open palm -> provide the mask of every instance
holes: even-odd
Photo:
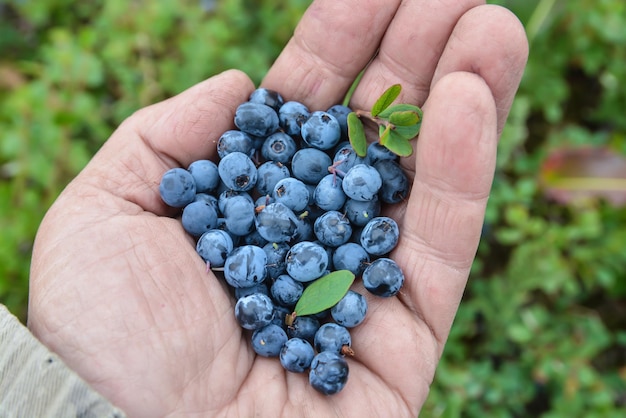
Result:
[[[386,300],[368,297],[369,309],[365,322],[351,331],[356,357],[349,360],[350,378],[342,393],[328,397],[315,392],[304,375],[285,372],[278,361],[256,356],[249,346],[249,334],[239,327],[233,315],[234,302],[223,283],[208,271],[172,211],[160,201],[158,180],[167,169],[216,155],[215,140],[232,125],[235,106],[247,99],[254,86],[244,74],[234,71],[224,72],[170,99],[141,110],[124,122],[51,208],[38,232],[32,264],[29,328],[95,388],[132,416],[416,416],[425,400],[468,276],[477,245],[494,169],[497,141],[526,62],[527,44],[519,22],[506,10],[477,1],[315,1],[302,19],[295,34],[262,83],[282,93],[286,100],[300,100],[313,109],[324,109],[340,101],[359,72],[369,63],[350,105],[367,109],[390,84],[402,83],[401,101],[424,106],[425,116],[414,156],[402,163],[414,180],[409,200],[393,209],[402,228],[400,243],[392,255],[408,277],[400,295]]]

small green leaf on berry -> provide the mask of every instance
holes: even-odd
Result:
[[[361,157],[365,157],[367,150],[367,142],[363,125],[356,113],[353,112],[349,113],[347,118],[348,130],[348,134],[350,142],[357,155]]]
[[[394,100],[398,97],[401,91],[401,84],[395,84],[388,88],[379,98],[375,103],[372,108],[371,113],[373,117],[377,116],[391,105]]]
[[[295,314],[299,316],[310,315],[318,313],[330,308],[339,302],[347,293],[355,278],[354,274],[347,270],[339,270],[330,273],[316,280],[306,288],[297,303],[294,310]]]

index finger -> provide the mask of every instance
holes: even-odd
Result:
[[[324,0],[315,0],[307,10],[300,21],[293,36],[266,76],[261,85],[279,92],[288,100],[300,101],[312,109],[324,109],[341,101],[359,72],[365,67],[375,54],[381,40],[401,1],[378,0],[367,2],[355,0],[344,1]]]

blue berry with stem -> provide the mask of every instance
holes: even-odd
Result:
[[[347,242],[350,238],[352,234],[352,228],[348,219],[340,212],[332,210],[323,214],[316,219],[314,225],[314,231],[315,235],[320,242],[330,247],[337,247]]]
[[[347,382],[349,373],[349,367],[345,358],[338,354],[328,351],[319,353],[315,356],[311,364],[309,374],[309,382],[314,389],[325,395],[332,395],[341,391],[345,386]]]
[[[381,211],[381,204],[378,197],[374,197],[372,200],[366,201],[360,201],[348,198],[344,206],[343,211],[353,226],[361,227],[366,225],[370,220],[380,215]]]
[[[364,227],[361,233],[360,240],[361,245],[369,254],[379,256],[385,255],[392,251],[398,243],[399,237],[399,229],[398,225],[394,219],[386,216],[379,216],[369,221]]]
[[[329,322],[320,326],[314,337],[314,346],[317,352],[329,351],[338,354],[347,354],[352,355],[351,342],[351,336],[349,330],[345,327],[336,323]]]
[[[303,182],[295,178],[289,177],[278,181],[275,185],[273,191],[272,196],[275,202],[279,202],[284,204],[295,212],[299,212],[303,210],[307,207],[309,200],[309,190]]]
[[[266,206],[256,214],[255,223],[257,231],[269,242],[290,242],[297,232],[298,224],[298,219],[294,212],[282,203],[276,202]]]

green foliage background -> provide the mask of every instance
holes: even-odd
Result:
[[[501,142],[497,171],[478,257],[422,417],[616,417],[624,414],[626,399],[626,211],[598,200],[564,207],[545,198],[537,178],[543,160],[551,151],[566,146],[608,146],[626,156],[626,64],[626,3],[621,0],[492,1],[513,9],[525,25],[532,48],[528,66]],[[24,321],[26,313],[30,253],[37,228],[48,206],[123,119],[139,108],[172,95],[226,68],[240,68],[258,83],[288,39],[309,1],[244,0],[108,1],[77,2],[66,0],[35,1],[0,1],[0,289],[0,301]]]

